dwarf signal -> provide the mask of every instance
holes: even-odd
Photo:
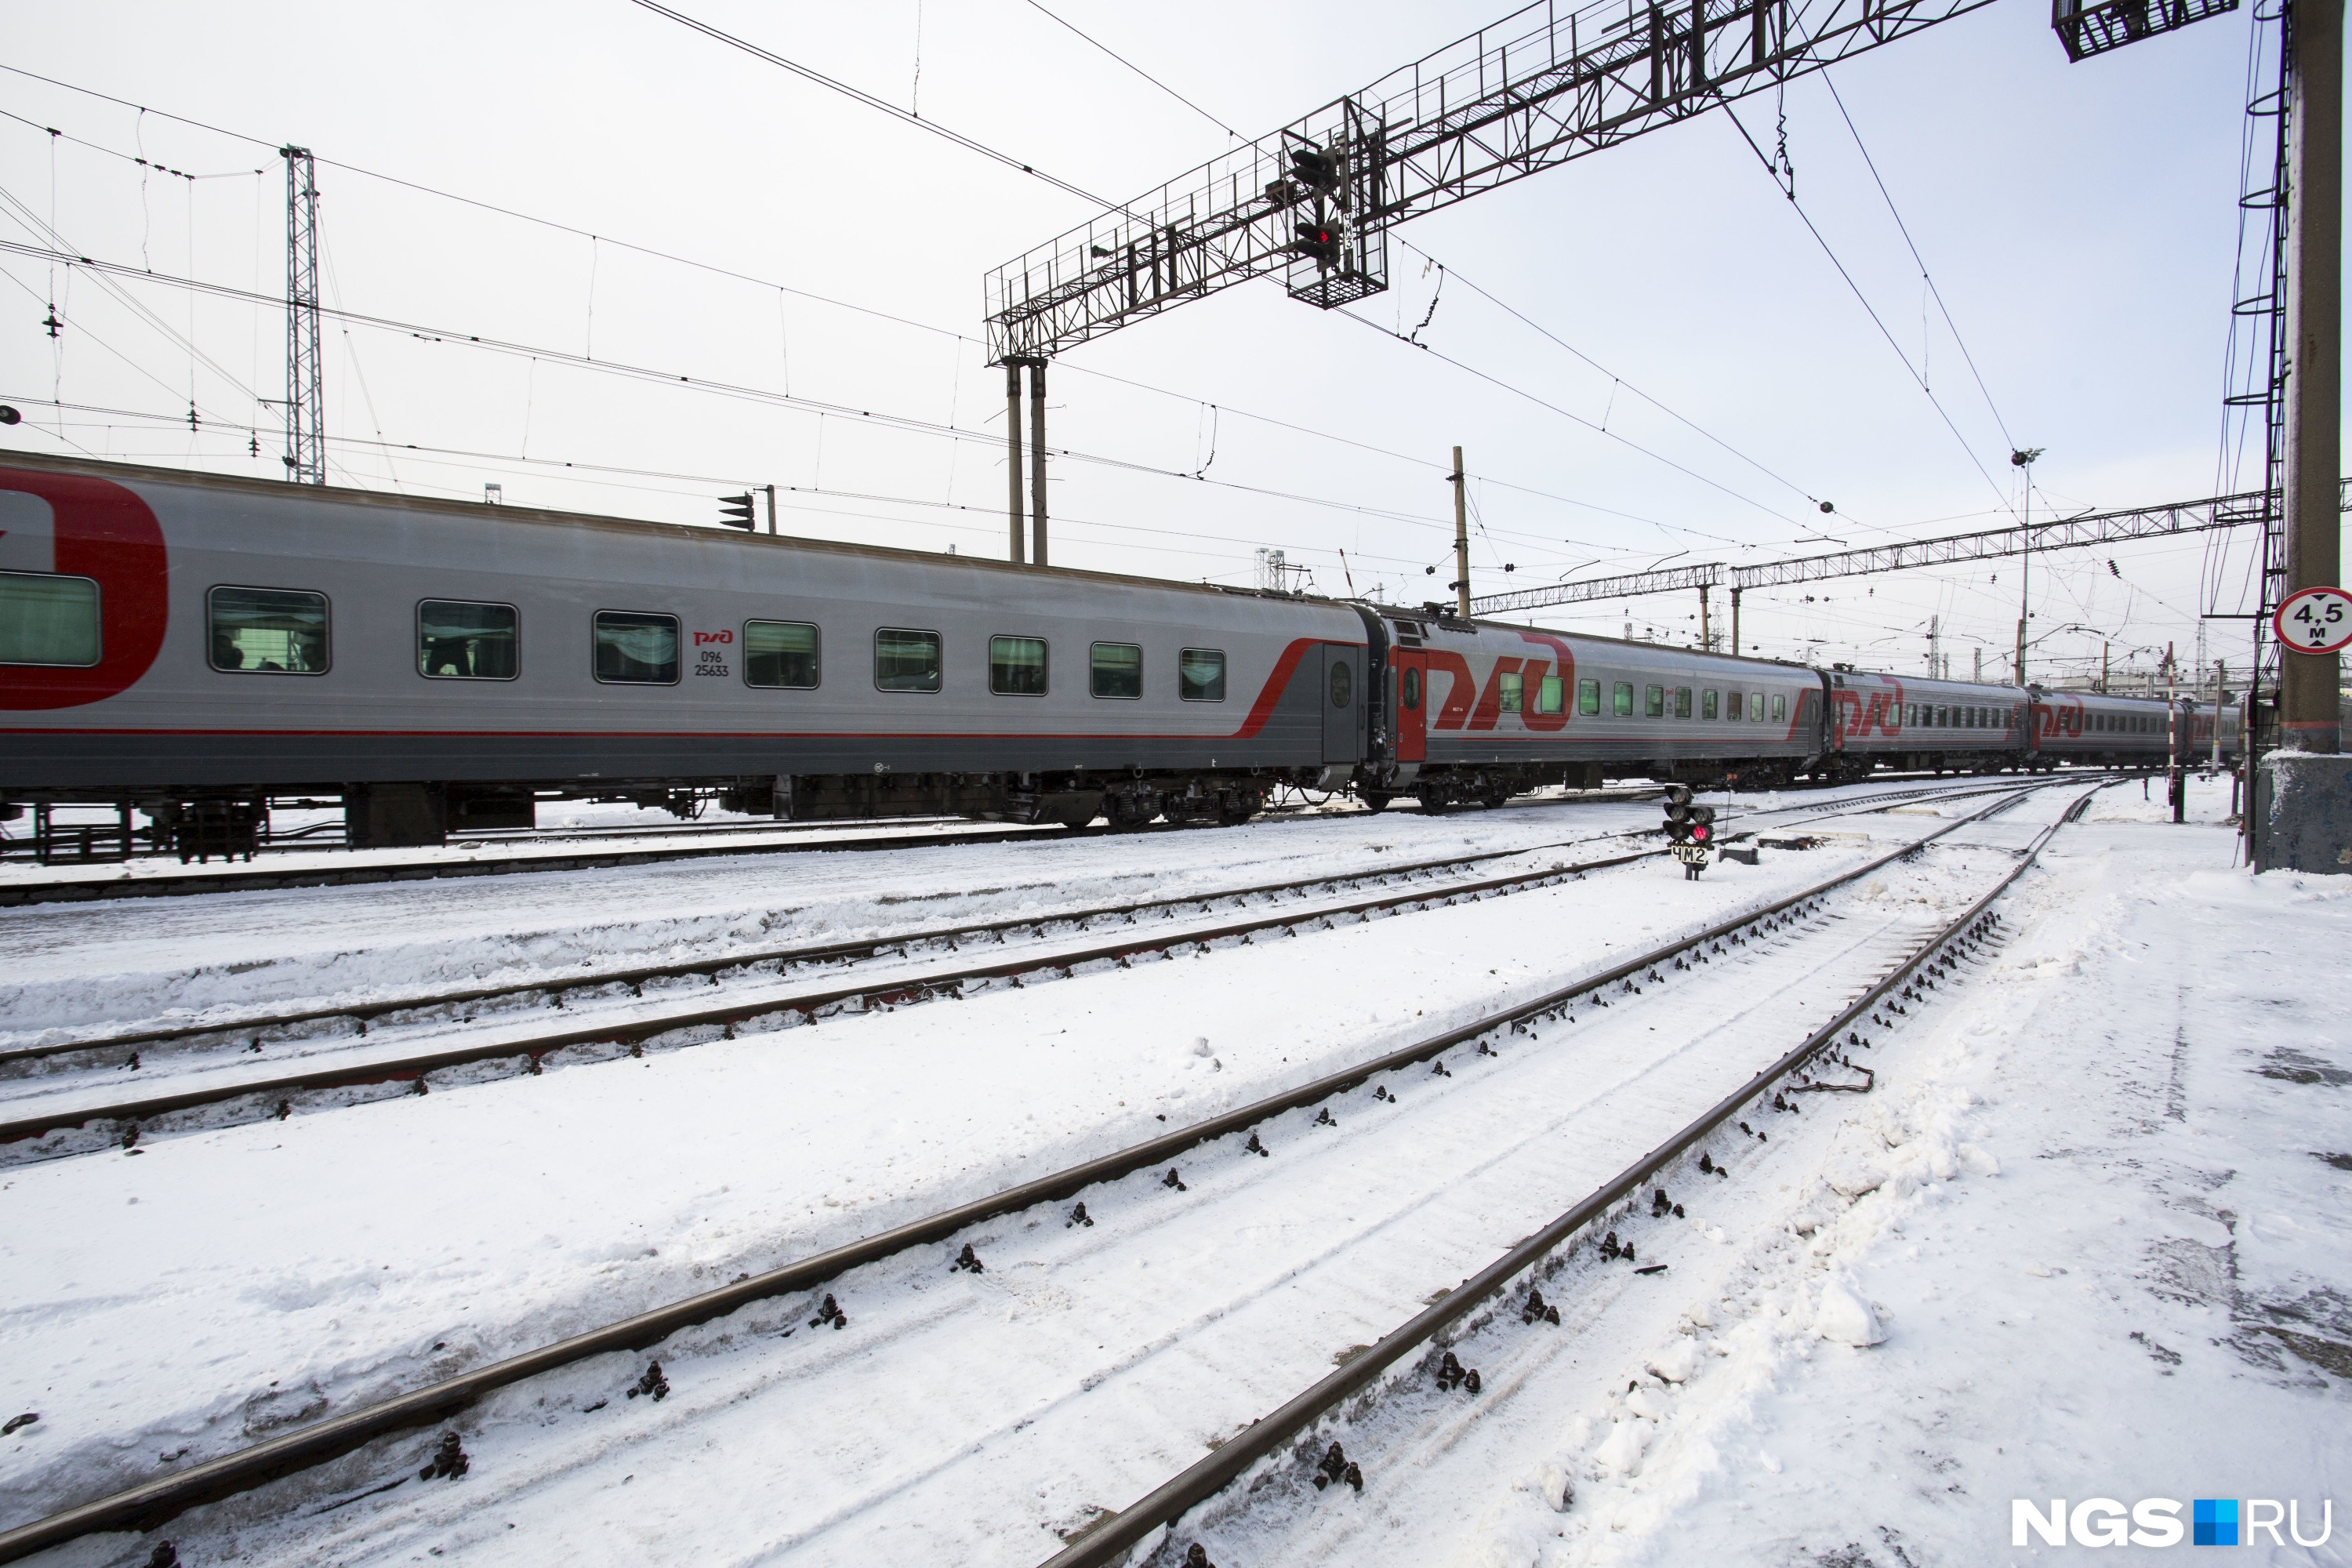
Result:
[[[1678,784],[1665,785],[1664,827],[1675,858],[1685,865],[1686,879],[1697,879],[1706,862],[1707,853],[1714,837],[1715,808],[1693,803],[1690,787]]]

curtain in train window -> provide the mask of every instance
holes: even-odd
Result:
[[[1518,713],[1523,711],[1524,697],[1524,676],[1518,672],[1505,672],[1498,678],[1499,712]]]
[[[1675,691],[1675,716],[1679,719],[1690,719],[1693,710],[1692,689],[1685,688],[1677,688]]]
[[[506,680],[516,678],[519,614],[513,605],[426,599],[417,608],[418,669],[428,679]]]
[[[1760,692],[1750,693],[1748,716],[1751,721],[1760,722],[1764,721],[1766,716],[1766,695]]]
[[[1578,688],[1578,712],[1582,715],[1590,716],[1598,715],[1600,709],[1600,683],[1593,679],[1580,679]],[[1630,707],[1630,688],[1627,689]]]
[[[1545,676],[1539,681],[1536,710],[1538,714],[1556,715],[1565,712],[1565,682],[1559,676]]]
[[[212,668],[226,671],[315,674],[325,672],[329,658],[328,602],[324,595],[304,591],[215,586],[207,595],[208,646]]]
[[[1718,717],[1719,694],[1716,689],[1706,689],[1701,694],[1701,717],[1711,721]]]
[[[1195,701],[1223,701],[1226,694],[1226,656],[1223,650],[1197,648],[1181,649],[1179,666],[1181,700]]]
[[[743,626],[743,660],[745,683],[751,687],[775,689],[814,689],[821,678],[819,629],[812,624],[751,620]]]
[[[677,617],[657,613],[600,611],[593,616],[594,671],[596,680],[609,683],[674,684],[678,680]]]
[[[1653,685],[1645,687],[1645,711],[1647,717],[1655,718],[1664,717],[1665,710],[1665,689],[1661,686]]]
[[[1143,655],[1139,645],[1096,643],[1091,649],[1090,690],[1095,699],[1139,700],[1143,694]]]
[[[1734,690],[1727,693],[1725,704],[1724,716],[1727,721],[1737,722],[1742,719],[1745,710],[1745,699],[1741,692]]]
[[[94,580],[79,576],[9,572],[0,574],[0,664],[91,667],[100,662],[100,589]]]
[[[1634,709],[1634,687],[1630,683],[1620,682],[1614,684],[1612,699],[1613,716],[1621,717],[1633,716]]]
[[[919,693],[939,692],[941,682],[941,641],[940,634],[932,631],[884,628],[875,634],[875,684],[879,690]]]
[[[1786,718],[1786,694],[1775,694],[1772,699],[1771,719],[1774,722],[1783,721]]]
[[[1047,689],[1047,644],[1044,638],[1013,636],[994,636],[990,639],[990,688],[992,694],[1045,696]]]

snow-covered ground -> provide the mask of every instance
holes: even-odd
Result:
[[[2311,1370],[2346,1341],[2340,1169],[2289,1145],[2344,1155],[2345,1033],[2313,1006],[2275,1058],[2236,1031],[2276,1019],[2264,975],[2341,952],[2350,889],[2231,872],[2226,832],[2158,823],[2130,786],[2062,834],[2007,904],[2012,936],[1973,980],[1878,1044],[1879,1093],[1774,1119],[1769,1146],[1729,1136],[1737,1178],[1689,1191],[1691,1218],[1639,1233],[1650,1277],[1580,1259],[1550,1287],[1564,1324],[1472,1336],[1487,1373],[1478,1397],[1392,1394],[1348,1434],[1367,1490],[1208,1520],[1217,1562],[1681,1562],[1701,1552],[1771,1563],[2007,1561],[2010,1496],[2302,1496],[2306,1517],[2342,1464],[2310,1440],[2347,1369]],[[1836,838],[1687,882],[1658,862],[1535,891],[887,1015],[19,1169],[0,1179],[0,1397],[42,1416],[0,1442],[0,1528],[310,1420],[1095,1155],[1528,997],[1868,858],[1871,840]],[[835,1282],[851,1327],[813,1331],[800,1299],[750,1310],[663,1346],[669,1399],[623,1399],[644,1358],[612,1357],[503,1394],[460,1421],[476,1466],[461,1482],[414,1480],[425,1433],[181,1521],[182,1560],[373,1561],[427,1552],[502,1561],[1038,1561],[1099,1509],[1119,1507],[1536,1226],[1867,984],[1888,940],[1974,895],[2078,790],[2055,789],[1836,896],[1815,924],[1522,1046],[1333,1104],[1267,1124],[1264,1162],[1224,1142],[1187,1159],[1183,1198],[1138,1177],[1087,1194],[1093,1226],[1034,1214],[975,1232],[985,1275],[922,1250]],[[1106,841],[668,867],[507,880],[252,895],[0,916],[27,987],[5,1003],[17,1030],[874,931],[1596,836],[1655,821],[1650,805],[1373,819]],[[1899,844],[1990,797],[1822,824]],[[57,1563],[145,1562],[151,1542],[110,1536],[50,1553]],[[1876,1301],[1885,1343],[1853,1351],[1815,1335]],[[2300,1451],[2241,1481],[2158,1459],[2243,1457]],[[310,1510],[405,1474],[408,1485],[315,1519]]]

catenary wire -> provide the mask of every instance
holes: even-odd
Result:
[[[1236,140],[1242,140],[1242,134],[1198,104],[1045,6],[1037,0],[1026,0],[1032,7],[1204,119]]]

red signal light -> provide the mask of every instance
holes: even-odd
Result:
[[[1712,839],[1712,826],[1703,822],[1696,822],[1690,825],[1689,831],[1694,841],[1703,844]]]

